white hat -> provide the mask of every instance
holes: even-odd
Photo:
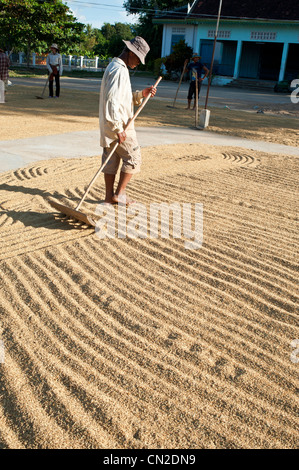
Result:
[[[142,37],[138,36],[137,36],[130,41],[127,41],[123,40],[123,41],[126,45],[140,60],[142,64],[145,64],[145,58],[150,49],[149,45],[147,43]]]
[[[56,48],[54,49],[58,50],[58,45],[55,43],[54,42],[51,46],[51,48]]]

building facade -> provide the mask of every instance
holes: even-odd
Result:
[[[213,72],[218,75],[236,78],[248,78],[262,80],[291,80],[299,77],[299,2],[275,0],[259,0],[259,2],[230,0],[223,0],[222,8],[216,47]],[[161,56],[165,57],[171,53],[174,45],[182,39],[196,52],[202,57],[202,61],[209,67],[211,61],[219,3],[219,0],[195,0],[192,5],[186,5],[186,7],[157,15],[154,22],[158,24],[163,24],[163,36]]]

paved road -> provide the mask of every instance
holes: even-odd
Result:
[[[98,131],[90,131],[56,135],[54,146],[52,137],[46,136],[8,141],[0,141],[0,172],[12,170],[25,166],[31,163],[50,158],[61,157],[65,158],[100,155],[99,136]],[[299,155],[299,148],[291,147],[221,135],[205,131],[201,131],[184,128],[141,128],[137,128],[138,138],[141,146],[168,144],[190,142],[206,143],[216,145],[228,145],[274,153],[280,153],[288,155]],[[253,110],[255,106],[266,106],[283,103],[289,103],[289,97],[285,95],[278,95],[272,92],[256,91],[247,91],[222,87],[211,87],[209,105],[214,106],[228,106],[232,108]],[[87,91],[99,92],[101,79],[82,79],[62,77],[62,87]],[[157,94],[160,99],[167,100],[172,105],[178,84],[166,81],[161,81]],[[20,85],[31,86],[43,86],[46,79],[38,78],[16,78],[12,80],[14,86]],[[152,84],[153,80],[149,78],[132,77],[132,89],[142,89]],[[189,83],[183,83],[178,96],[178,101],[185,102]],[[200,96],[205,97],[207,89],[204,85]]]
[[[22,139],[4,141],[0,141],[0,173],[21,168],[29,164],[43,160],[60,157],[67,158],[101,155],[102,150],[99,144],[99,131],[84,131],[55,135],[54,141],[52,136],[45,136]],[[198,143],[230,146],[273,153],[278,153],[286,155],[294,155],[299,156],[299,147],[294,147],[266,142],[256,141],[229,136],[217,134],[213,132],[197,130],[188,128],[166,127],[136,127],[139,142],[142,147],[180,143]]]
[[[209,106],[217,106],[221,107],[228,106],[234,109],[242,109],[253,110],[255,106],[263,107],[267,107],[279,104],[290,104],[290,95],[278,94],[271,91],[252,90],[246,91],[240,89],[215,86],[212,86],[209,95]],[[97,79],[89,78],[85,79],[62,77],[61,82],[63,88],[97,92],[100,90],[101,79]],[[178,83],[167,81],[161,81],[156,95],[160,99],[167,100],[172,104],[178,87]],[[45,82],[45,78],[12,78],[13,85],[38,86],[42,88]],[[155,79],[133,76],[132,75],[131,80],[133,89],[142,89],[153,84]],[[183,82],[178,93],[177,101],[186,103],[187,92],[189,86],[187,82]],[[200,104],[204,104],[207,88],[204,84],[202,88],[200,98]]]

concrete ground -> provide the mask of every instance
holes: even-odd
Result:
[[[102,154],[102,149],[99,144],[99,130],[89,131],[75,132],[56,135],[54,140],[52,136],[46,136],[4,141],[0,141],[0,172],[15,170],[31,163],[47,159],[60,157],[69,158],[100,155]],[[188,128],[168,127],[137,127],[136,129],[139,142],[141,147],[181,143],[203,143],[215,145],[230,146],[241,147],[245,149],[257,150],[272,153],[276,153],[299,156],[299,148],[283,145],[222,135],[207,131]]]
[[[101,155],[102,150],[99,144],[99,131],[83,131],[56,135],[54,140],[52,136],[48,136],[4,141],[0,141],[0,172],[8,171],[23,167],[31,163],[51,158],[62,157],[68,158]],[[167,127],[137,127],[137,134],[141,147],[156,145],[182,143],[204,143],[216,145],[233,146],[273,153],[278,153],[290,155],[299,155],[299,148],[259,141],[254,141],[189,128]],[[209,97],[209,106],[228,106],[234,109],[241,109],[254,110],[256,106],[263,107],[278,104],[288,104],[291,98],[287,95],[282,95],[269,91],[246,91],[238,89],[219,87],[211,87]],[[79,90],[99,92],[101,79],[82,79],[62,77],[62,88],[71,88]],[[178,87],[178,83],[162,81],[157,92],[159,99],[168,100],[170,105],[172,104]],[[12,78],[12,85],[41,86],[41,91],[45,82],[45,78]],[[132,89],[142,89],[153,84],[153,79],[141,77],[132,76]],[[177,101],[186,102],[188,83],[182,83],[177,97]],[[200,101],[204,101],[206,94],[207,86],[202,86]]]
[[[210,86],[208,105],[220,107],[228,106],[234,109],[254,110],[256,106],[261,107],[265,107],[280,104],[291,104],[290,95],[286,94],[278,94],[273,91],[255,90],[246,90],[235,88],[230,88],[219,86]],[[84,79],[64,77],[62,75],[61,82],[61,88],[73,89],[86,91],[99,92],[101,83],[101,79],[95,78],[90,78]],[[168,100],[172,104],[178,88],[178,83],[169,81],[162,80],[159,85],[157,95],[158,99]],[[11,78],[13,85],[37,86],[40,85],[41,91],[45,82],[45,78]],[[154,84],[154,78],[132,76],[131,81],[133,90],[139,89],[140,90]],[[177,97],[178,101],[187,103],[187,95],[189,86],[189,82],[183,82],[180,87]],[[200,96],[200,104],[205,102],[207,86],[203,84]]]

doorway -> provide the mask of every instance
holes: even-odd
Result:
[[[263,43],[243,42],[239,76],[241,78],[246,78],[266,80],[278,80],[279,76],[282,55],[283,47],[282,43],[277,44],[275,43]]]

